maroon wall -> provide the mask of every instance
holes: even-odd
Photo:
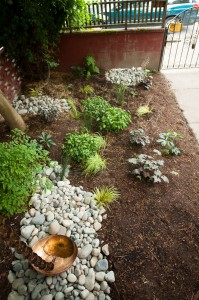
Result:
[[[141,66],[141,64],[149,58],[149,63],[146,68],[159,70],[164,33],[164,29],[133,29],[128,31],[118,30],[96,31],[76,33],[71,33],[63,34],[60,41],[58,57],[60,63],[59,70],[63,71],[73,66],[82,64],[83,60],[86,55],[92,55],[95,59],[98,66],[104,70],[112,68],[131,67],[135,66],[136,67]]]
[[[21,83],[20,78],[18,74],[16,64],[14,60],[9,60],[6,56],[5,52],[3,48],[0,48],[0,89],[5,96],[12,102],[17,95],[19,94],[21,87]]]

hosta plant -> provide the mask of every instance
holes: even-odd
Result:
[[[167,183],[169,182],[168,178],[164,175],[162,173],[160,170],[160,167],[164,165],[164,161],[162,160],[154,160],[153,157],[143,154],[141,154],[136,157],[128,159],[129,163],[131,163],[133,165],[133,169],[132,174],[141,180],[143,178],[148,179],[154,183],[158,183],[162,181],[166,182]]]
[[[145,133],[143,129],[139,128],[139,129],[131,131],[130,132],[130,140],[132,144],[135,144],[145,146],[146,144],[150,144],[150,140],[148,136]]]
[[[47,133],[48,132],[42,132],[41,135],[38,136],[39,143],[43,144],[44,147],[50,148],[51,146],[55,146],[56,144],[52,139],[52,135]]]
[[[98,206],[102,206],[106,208],[110,207],[109,206],[112,202],[117,200],[120,196],[119,192],[118,191],[114,186],[110,187],[107,187],[106,186],[99,188],[95,188],[93,192],[94,194],[94,198],[96,201]]]
[[[101,157],[98,153],[95,153],[95,154],[89,157],[86,162],[84,166],[84,169],[83,174],[88,175],[88,174],[93,175],[95,175],[100,172],[106,168],[106,160]]]
[[[159,139],[156,141],[163,147],[162,151],[161,151],[163,155],[167,155],[171,154],[175,155],[179,155],[181,152],[180,148],[176,147],[174,140],[177,138],[182,138],[182,135],[173,131],[169,131],[165,133],[160,133],[159,135]]]
[[[149,107],[149,105],[142,105],[141,107],[140,105],[136,111],[136,115],[139,117],[146,115],[152,112]]]

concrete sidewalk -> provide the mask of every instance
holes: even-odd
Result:
[[[171,82],[171,86],[176,96],[177,101],[180,107],[183,111],[184,115],[188,122],[190,127],[193,131],[199,144],[199,68],[197,69],[181,69],[165,70],[161,70],[161,73],[165,75],[166,79]]]

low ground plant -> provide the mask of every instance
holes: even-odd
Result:
[[[52,136],[53,135],[46,133],[48,132],[42,132],[41,135],[38,136],[39,143],[41,143],[44,147],[45,149],[46,147],[49,148],[56,145],[57,144],[53,141]]]
[[[162,160],[154,160],[153,157],[143,154],[141,154],[136,157],[128,159],[129,163],[131,163],[133,165],[133,169],[132,174],[136,177],[141,180],[142,178],[149,179],[151,182],[156,183],[163,181],[167,183],[169,182],[168,178],[164,175],[162,173],[160,170],[160,167],[164,165],[164,161]]]
[[[135,144],[145,146],[146,144],[150,144],[150,140],[148,136],[146,135],[144,130],[141,128],[139,128],[139,129],[131,131],[130,132],[130,140],[132,144]]]
[[[180,148],[176,147],[174,140],[178,138],[182,138],[182,135],[173,131],[169,131],[165,133],[160,133],[159,135],[159,139],[157,141],[163,148],[161,152],[163,155],[167,155],[171,154],[175,155],[179,155],[181,152]]]
[[[100,130],[104,130],[110,132],[117,132],[124,129],[128,127],[128,126],[131,122],[131,115],[126,111],[120,108],[113,107],[109,107],[105,112],[101,118],[101,119],[99,123],[99,128]]]
[[[110,207],[109,206],[112,202],[117,200],[120,196],[120,195],[116,188],[112,186],[113,187],[107,187],[95,188],[93,192],[94,194],[94,198],[96,201],[98,206],[102,206],[106,208]]]
[[[94,58],[91,56],[89,55],[85,57],[84,61],[84,65],[83,67],[79,66],[76,66],[72,67],[72,69],[76,75],[80,76],[81,77],[85,77],[90,78],[91,76],[92,75],[96,73],[100,73],[100,71],[98,67],[96,66],[96,62]]]
[[[87,85],[83,86],[80,90],[80,92],[86,95],[90,95],[94,94],[94,88],[93,87],[89,85]]]
[[[140,105],[136,111],[136,115],[139,117],[146,115],[152,112],[149,107],[149,105],[142,105],[141,107]]]
[[[98,153],[95,153],[95,154],[89,157],[86,162],[84,166],[84,169],[83,174],[86,175],[95,175],[100,172],[106,168],[106,160],[101,157]]]
[[[43,167],[49,160],[48,156],[49,152],[43,149],[35,140],[31,140],[30,137],[18,130],[14,130],[10,142],[5,142],[0,144],[0,166],[1,164],[0,173],[0,213],[10,216],[16,213],[18,213],[26,210],[27,208],[29,196],[31,196],[36,190],[38,186],[37,181],[36,174],[40,173]]]
[[[77,108],[76,101],[72,98],[71,97],[67,99],[67,102],[70,107],[70,113],[73,119],[74,118],[75,120],[79,120],[81,116],[81,114],[78,110]]]

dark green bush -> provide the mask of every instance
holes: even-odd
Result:
[[[36,175],[41,171],[43,165],[49,160],[48,155],[48,151],[44,150],[41,146],[39,146],[35,140],[30,140],[30,137],[18,130],[14,130],[11,138],[13,139],[9,142],[0,143],[0,213],[4,214],[9,216],[23,211],[26,209],[28,203],[28,199],[35,191],[37,187],[36,179]]]

